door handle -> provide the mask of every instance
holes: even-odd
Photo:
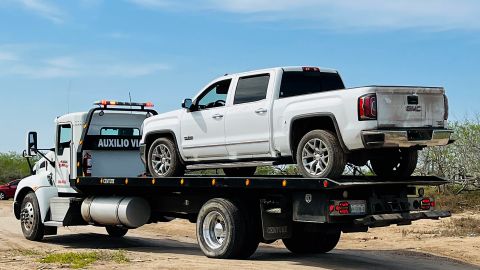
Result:
[[[256,110],[255,109],[255,113],[260,114],[266,113],[267,111],[268,110],[264,108],[260,108]]]
[[[219,119],[223,118],[223,115],[219,114],[215,114],[211,117],[215,119]]]

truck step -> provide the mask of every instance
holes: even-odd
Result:
[[[241,162],[219,163],[212,163],[200,164],[188,165],[187,168],[189,170],[213,169],[220,168],[226,168],[247,167],[253,167],[266,166],[270,166],[274,165],[274,161],[252,161],[250,162]]]
[[[44,222],[44,225],[50,227],[61,227],[63,226],[63,222],[55,221],[48,221]]]

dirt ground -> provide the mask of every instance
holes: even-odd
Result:
[[[187,221],[177,220],[167,223],[147,225],[139,229],[130,231],[124,239],[112,239],[107,236],[103,228],[89,226],[64,228],[60,229],[58,236],[47,236],[43,242],[32,242],[23,238],[19,222],[14,218],[11,209],[13,201],[0,201],[0,269],[65,269],[67,265],[41,263],[40,259],[48,253],[79,252],[95,250],[108,251],[122,250],[130,262],[117,263],[109,261],[97,261],[87,268],[92,269],[276,269],[305,269],[309,268],[322,269],[480,269],[480,235],[465,237],[443,237],[440,233],[451,218],[438,221],[430,220],[418,221],[410,226],[394,226],[372,229],[367,233],[343,234],[340,242],[335,250],[327,254],[312,256],[296,256],[288,252],[279,241],[269,245],[262,244],[253,257],[248,260],[215,260],[204,257],[196,244],[195,233],[195,225]],[[453,218],[468,217],[480,218],[478,213],[455,215]]]

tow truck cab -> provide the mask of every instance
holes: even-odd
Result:
[[[32,175],[24,179],[18,187],[14,201],[14,212],[16,217],[20,218],[20,205],[27,193],[33,191],[37,194],[38,204],[41,205],[41,221],[46,221],[50,201],[52,197],[73,195],[79,193],[70,184],[70,179],[75,179],[79,177],[92,176],[101,177],[110,176],[135,177],[144,173],[144,166],[139,157],[139,148],[141,125],[146,118],[157,114],[151,103],[132,103],[108,101],[103,100],[95,103],[96,107],[87,112],[70,113],[59,117],[55,119],[55,137],[54,148],[48,149],[37,149],[37,132],[30,132],[27,138],[27,149],[24,155],[28,158],[38,154],[43,157],[31,167]],[[41,153],[41,151],[47,151],[46,155]]]

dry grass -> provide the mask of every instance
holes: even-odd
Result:
[[[460,218],[454,218],[449,221],[441,232],[441,235],[449,237],[453,236],[468,237],[473,237],[480,236],[480,219],[469,217],[464,217]]]
[[[450,187],[441,192],[434,188],[430,188],[426,189],[426,194],[435,198],[437,204],[436,208],[439,209],[451,211],[453,213],[461,213],[467,211],[477,212],[480,211],[480,191],[476,191],[466,192],[458,194],[455,193],[455,187]]]

